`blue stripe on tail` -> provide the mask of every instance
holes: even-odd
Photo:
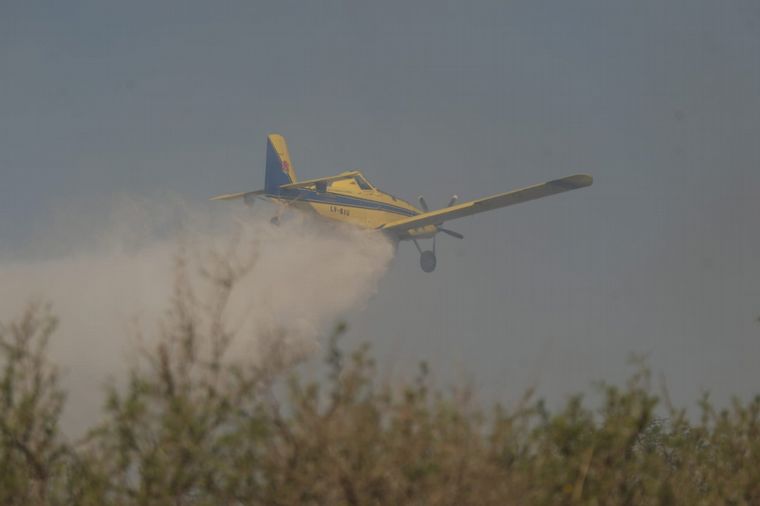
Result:
[[[279,194],[281,185],[292,183],[294,182],[289,175],[289,170],[288,161],[281,158],[274,146],[271,138],[268,138],[267,143],[266,168],[265,177],[265,190],[267,194]]]

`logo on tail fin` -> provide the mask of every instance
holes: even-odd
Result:
[[[265,188],[268,194],[276,194],[280,193],[280,186],[295,182],[295,176],[288,152],[287,145],[284,138],[277,134],[269,134],[267,142],[267,147],[265,181]]]

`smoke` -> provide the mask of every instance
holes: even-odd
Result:
[[[62,367],[64,384],[69,392],[68,406],[62,421],[64,430],[73,435],[90,426],[101,409],[103,383],[109,378],[117,378],[124,372],[138,332],[150,340],[168,310],[178,277],[178,259],[182,259],[184,277],[200,301],[214,297],[208,274],[225,266],[235,271],[235,282],[225,309],[225,324],[236,331],[236,352],[254,356],[263,339],[280,335],[280,347],[300,358],[318,349],[318,337],[351,311],[363,308],[374,292],[393,255],[393,245],[380,234],[346,226],[329,224],[297,213],[286,214],[279,227],[268,223],[272,210],[265,207],[252,212],[241,207],[223,206],[224,211],[190,210],[180,202],[159,205],[124,198],[96,230],[67,234],[64,227],[55,229],[56,251],[66,251],[47,258],[7,260],[0,262],[0,322],[14,318],[33,299],[49,301],[61,324],[51,343],[51,356]],[[61,248],[61,237],[68,237],[68,244]]]

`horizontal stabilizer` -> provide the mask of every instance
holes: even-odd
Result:
[[[401,234],[407,231],[431,225],[439,225],[447,221],[499,208],[517,204],[589,186],[593,183],[592,176],[583,174],[578,174],[504,193],[495,195],[437,210],[402,219],[385,225],[380,229]]]
[[[210,198],[210,200],[232,200],[240,198],[244,198],[246,201],[257,196],[266,194],[266,190],[258,190],[254,191],[235,193],[218,195]]]

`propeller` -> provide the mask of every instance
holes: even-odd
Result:
[[[451,236],[459,239],[463,239],[465,237],[463,235],[457,232],[447,229],[443,228],[439,226],[438,230]],[[429,208],[426,201],[423,196],[419,195],[418,198],[420,205],[424,212],[428,212]],[[452,195],[446,207],[450,207],[456,203],[459,197],[455,194],[456,195]]]
[[[457,232],[447,229],[441,227],[437,227],[439,231],[447,234],[458,239],[464,239],[463,235]]]
[[[418,195],[418,200],[422,209],[426,212],[428,212],[429,208],[424,197],[420,195],[419,197]],[[456,195],[452,195],[446,207],[450,207],[456,203],[458,199],[458,195],[454,194]]]
[[[438,230],[458,239],[464,239],[464,236],[460,233],[456,232],[452,230],[446,229],[439,226]],[[450,207],[456,203],[458,199],[458,195],[454,194],[451,197],[446,207]]]

